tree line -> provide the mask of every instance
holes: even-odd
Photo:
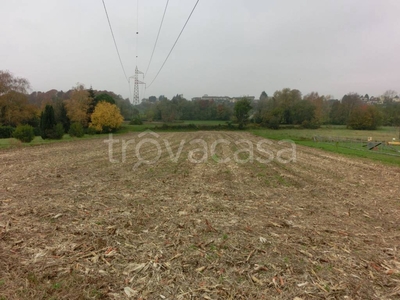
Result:
[[[286,88],[275,92],[272,97],[268,97],[265,93],[261,95],[260,100],[255,106],[255,112],[254,117],[256,122],[272,128],[278,128],[281,124],[290,125],[298,125],[305,128],[318,128],[321,124],[344,125],[353,129],[359,129],[372,130],[383,124],[384,119],[388,125],[397,125],[388,123],[387,113],[389,112],[388,105],[371,105],[364,102],[359,94],[353,93],[346,94],[340,101],[327,96],[319,95],[316,91],[303,96],[299,90]],[[392,103],[400,109],[400,104]]]
[[[142,102],[140,105],[136,106],[137,112],[135,113],[140,114],[140,117],[148,121],[155,121],[172,122],[178,120],[217,120],[228,121],[232,118],[234,105],[231,103],[218,103],[214,101],[205,100],[193,101],[189,101],[179,95],[176,95],[170,100],[161,95],[158,101],[146,102]],[[157,98],[153,96],[148,99]]]
[[[97,132],[112,132],[119,128],[124,119],[118,104],[119,103],[124,113],[131,116],[133,108],[130,104],[127,106],[125,100],[121,100],[121,97],[112,97],[113,93],[104,91],[102,92],[95,91],[91,88],[87,90],[82,84],[78,84],[72,89],[66,93],[56,91],[52,90],[46,93],[33,93],[29,95],[27,92],[30,88],[28,80],[16,77],[7,71],[0,71],[0,138],[5,138],[17,135],[22,134],[28,137],[20,139],[24,141],[32,140],[31,136],[39,135],[43,138],[57,139],[62,138],[64,133],[68,133],[72,136],[81,136],[85,133],[93,134]],[[24,126],[19,131],[17,126]],[[13,129],[17,128],[15,135]]]
[[[157,97],[153,96],[139,105],[133,106],[128,99],[109,91],[97,91],[79,84],[66,92],[53,90],[43,93],[39,92],[27,93],[30,89],[29,81],[15,76],[7,71],[0,71],[0,137],[10,136],[14,128],[22,124],[28,125],[34,128],[36,135],[51,136],[62,129],[59,125],[57,131],[55,126],[60,123],[64,132],[69,132],[73,123],[73,130],[82,128],[85,133],[114,131],[122,120],[136,120],[138,125],[142,120],[151,121],[172,122],[182,120],[217,120],[229,122],[237,122],[241,128],[249,122],[276,129],[283,125],[294,125],[306,128],[317,128],[323,124],[345,125],[349,128],[356,129],[375,129],[379,126],[400,126],[400,103],[397,93],[393,91],[388,91],[382,96],[383,102],[379,104],[367,104],[365,100],[370,99],[368,95],[362,96],[355,93],[346,94],[339,100],[313,92],[303,96],[299,90],[287,88],[275,92],[271,97],[266,92],[262,92],[258,100],[251,102],[243,100],[235,103],[228,101],[201,100],[190,101],[180,95],[176,95],[170,100],[163,96]],[[54,114],[54,118],[46,116],[47,128],[44,129],[44,114]],[[104,121],[107,120],[108,124],[98,124]],[[51,106],[51,110],[46,110],[46,106]],[[98,112],[94,114],[97,106]],[[46,129],[50,134],[46,135]]]
[[[400,103],[394,94],[390,97],[385,97],[383,103],[377,104],[369,104],[365,102],[366,97],[355,93],[345,94],[341,100],[334,99],[330,96],[319,95],[316,91],[303,96],[299,90],[286,88],[275,92],[271,97],[265,91],[261,93],[260,99],[251,102],[247,109],[247,121],[267,127],[276,129],[283,125],[295,125],[305,128],[317,128],[324,124],[343,125],[353,129],[372,130],[382,125],[387,126],[400,126]],[[141,118],[148,121],[173,122],[179,120],[211,120],[232,121],[241,123],[238,117],[238,106],[247,106],[240,100],[240,104],[227,101],[200,100],[192,101],[187,100],[178,94],[170,100],[161,96],[158,101],[154,100],[145,102],[136,107]],[[148,99],[158,99],[153,96]]]

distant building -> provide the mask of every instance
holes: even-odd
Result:
[[[366,97],[361,97],[361,99],[365,104],[369,104],[370,105],[383,103],[383,99],[382,101],[381,97],[377,97],[371,96],[370,98]]]
[[[241,96],[239,97],[233,97],[231,102],[235,102],[234,103],[244,98],[245,98],[251,101],[251,102],[255,101],[255,96]]]
[[[369,102],[368,100],[368,104],[378,104],[382,103],[382,102],[381,98],[377,97],[372,97],[374,96],[370,97]]]
[[[231,102],[232,98],[228,96],[210,96],[206,94],[201,97],[196,97],[192,98],[192,101],[197,101],[204,100],[213,101],[218,103],[227,102]]]
[[[192,98],[192,101],[197,101],[204,100],[213,101],[217,103],[229,102],[234,103],[243,98],[246,98],[250,100],[251,101],[255,101],[255,97],[253,96],[242,96],[238,97],[220,96],[210,96],[206,94],[201,97],[196,97]]]

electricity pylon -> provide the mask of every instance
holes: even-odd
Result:
[[[133,105],[138,105],[140,104],[139,95],[139,84],[145,84],[145,83],[139,80],[139,74],[141,74],[143,75],[144,73],[138,70],[138,69],[136,65],[135,71],[135,75],[128,78],[133,78],[134,80],[134,90],[133,101]]]

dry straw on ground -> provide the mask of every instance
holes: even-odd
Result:
[[[164,133],[158,138],[170,141],[175,154],[182,139],[187,141],[178,162],[172,162],[164,147],[159,163],[151,166],[143,165],[132,171],[136,161],[133,144],[129,146],[125,163],[109,163],[107,145],[100,139],[0,151],[0,299],[297,299],[400,299],[400,263],[399,256],[400,236],[400,169],[302,147],[297,147],[297,162],[285,164],[275,161],[269,164],[254,163],[218,163],[222,158],[230,157],[244,145],[235,145],[234,140],[247,139],[255,144],[261,139],[246,133],[218,132],[198,132],[194,133]],[[225,138],[232,143],[218,145],[217,154],[202,164],[193,164],[187,160],[189,150],[198,147],[187,142],[201,137],[210,144],[218,138]],[[143,156],[150,158],[155,146],[147,143],[141,150]],[[121,142],[115,145],[115,159],[121,160]],[[284,146],[275,143],[270,146],[275,153]],[[126,139],[139,138],[134,134],[117,137]],[[255,147],[256,155],[262,155]]]

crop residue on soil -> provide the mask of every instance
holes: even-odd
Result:
[[[400,295],[400,174],[399,169],[298,146],[296,162],[284,163],[274,160],[268,164],[257,161],[242,163],[235,162],[235,155],[244,160],[246,154],[237,152],[248,145],[234,143],[244,138],[254,145],[254,156],[265,156],[255,145],[262,139],[243,132],[192,132],[188,133],[161,133],[158,137],[162,150],[160,158],[155,164],[134,166],[138,160],[134,148],[141,139],[136,133],[115,137],[121,140],[114,144],[113,163],[109,163],[109,146],[100,139],[0,151],[0,299],[199,299],[322,299],[398,299]],[[221,138],[231,143],[218,143],[215,154],[209,155],[204,163],[194,164],[187,159],[192,155],[203,155],[192,151],[200,146],[189,142],[202,138],[208,146]],[[150,160],[155,157],[157,149],[154,144],[144,143],[140,150],[141,157]],[[268,148],[275,156],[284,146],[272,141]],[[173,161],[183,139],[185,143],[177,160]],[[122,146],[125,142],[126,156],[122,155]],[[170,153],[164,140],[168,141]]]

